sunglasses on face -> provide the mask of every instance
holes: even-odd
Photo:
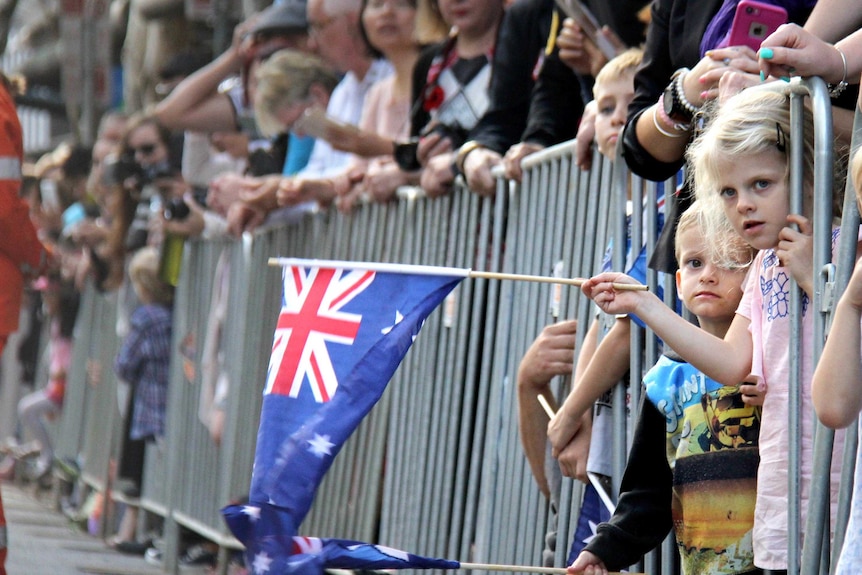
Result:
[[[140,153],[141,155],[148,156],[152,154],[155,151],[157,144],[151,143],[146,143],[148,144],[143,144],[137,147],[130,147],[129,152],[133,155]]]

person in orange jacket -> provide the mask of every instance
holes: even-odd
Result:
[[[14,83],[0,73],[0,279],[0,335],[0,356],[3,352],[8,337],[18,329],[25,277],[31,276],[38,272],[45,264],[47,253],[39,239],[35,227],[30,219],[28,206],[19,196],[21,181],[21,167],[23,159],[23,140],[21,127],[13,98]],[[0,575],[6,575],[7,538],[5,517],[3,511],[2,496],[0,496]]]

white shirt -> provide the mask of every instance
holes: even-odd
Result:
[[[348,72],[335,88],[332,93],[327,108],[327,114],[333,118],[352,125],[359,125],[366,96],[370,87],[377,81],[387,77],[393,73],[392,65],[386,60],[378,59],[373,62],[362,80],[359,80],[353,72]],[[323,139],[318,138],[315,142],[310,158],[306,167],[297,173],[297,177],[316,178],[328,177],[342,172],[348,165],[352,154],[335,150]]]
[[[393,66],[386,60],[379,59],[373,61],[363,79],[359,80],[353,72],[348,72],[342,79],[332,92],[326,111],[327,115],[354,126],[359,124],[369,88],[376,82],[393,74]],[[349,165],[353,155],[333,149],[330,144],[321,138],[316,138],[307,166],[294,175],[298,178],[320,179],[343,173]],[[292,206],[281,208],[269,214],[262,227],[268,227],[298,222],[307,213],[317,209],[317,201],[311,201]]]

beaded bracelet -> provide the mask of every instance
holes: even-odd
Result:
[[[687,68],[680,68],[675,74],[676,85],[675,87],[677,96],[681,104],[689,113],[693,117],[700,111],[700,107],[696,106],[687,99],[684,88],[684,82],[686,75],[691,71]]]

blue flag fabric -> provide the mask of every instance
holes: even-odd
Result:
[[[599,523],[610,521],[611,512],[602,501],[596,488],[590,483],[585,486],[579,518],[570,549],[566,565],[571,565],[581,552],[596,534],[596,528]]]
[[[235,536],[245,545],[252,573],[317,573],[328,564],[326,554],[312,557],[307,553],[295,554],[294,538],[312,503],[314,494],[340,448],[377,401],[429,315],[470,270],[410,267],[381,271],[359,265],[353,270],[348,262],[299,262],[284,269],[282,306],[275,332],[265,389],[248,505],[224,508],[225,519]],[[255,561],[262,563],[259,572],[254,570]]]

